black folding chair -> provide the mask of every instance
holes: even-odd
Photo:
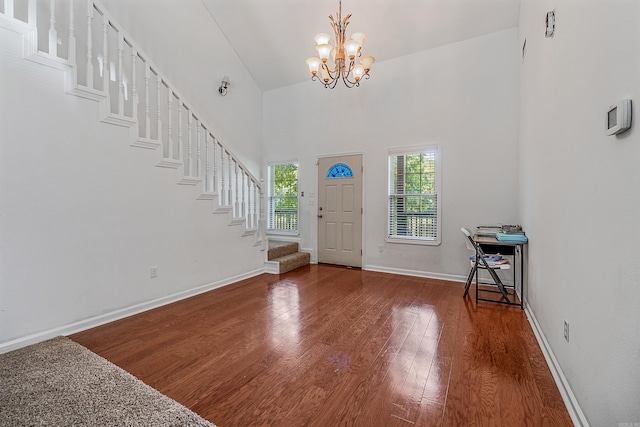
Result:
[[[507,303],[511,303],[509,296],[505,287],[495,270],[502,269],[509,269],[511,268],[510,264],[489,265],[489,264],[485,258],[486,255],[478,243],[474,241],[473,237],[467,228],[461,228],[461,230],[465,236],[467,248],[475,252],[475,259],[471,259],[471,268],[466,283],[463,298],[466,298],[475,274],[476,276],[476,286],[478,286],[478,269],[482,269],[487,270],[501,294],[505,299]]]

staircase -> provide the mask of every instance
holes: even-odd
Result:
[[[129,128],[129,146],[155,153],[157,157],[156,166],[176,173],[176,184],[199,188],[197,199],[213,203],[212,213],[229,216],[228,225],[242,227],[241,235],[254,238],[254,246],[262,246],[264,241],[263,183],[248,170],[225,144],[218,139],[205,119],[188,104],[178,90],[162,74],[158,68],[97,0],[76,1],[72,0],[39,2],[35,0],[0,0],[0,26],[23,35],[23,58],[63,71],[66,93],[92,100],[99,104],[100,121],[114,125]]]
[[[310,262],[310,254],[305,252],[299,252],[298,242],[289,242],[269,240],[268,249],[268,260],[265,264],[265,271],[274,274],[282,274],[293,270],[300,267],[308,265]]]

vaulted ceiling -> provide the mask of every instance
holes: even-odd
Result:
[[[316,33],[324,32],[333,34],[328,17],[338,10],[338,0],[202,0],[209,12],[262,90],[268,90],[304,81],[311,78],[304,59],[316,55],[314,37]],[[343,16],[352,13],[347,35],[360,31],[369,35],[362,52],[376,57],[376,62],[383,61],[459,41],[518,26],[520,0],[344,0],[342,4]]]

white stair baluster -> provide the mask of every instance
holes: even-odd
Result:
[[[210,170],[209,153],[208,132],[205,132],[204,140],[205,148],[205,157],[204,180],[204,192],[211,192],[209,182]]]
[[[110,97],[109,82],[109,66],[108,43],[108,18],[103,13],[103,69],[102,67],[103,88],[102,88],[106,95]]]
[[[209,132],[207,128],[204,128],[205,133],[209,135],[211,142],[211,147],[212,155],[210,167],[211,185],[211,192],[217,194],[219,189],[215,186],[216,180],[216,175],[218,170],[217,161],[217,142],[214,136]],[[218,205],[220,204],[220,200],[218,198]]]
[[[233,201],[232,196],[232,176],[233,172],[232,167],[232,158],[230,152],[227,151],[227,153],[228,159],[227,157],[228,165],[228,193],[227,195],[228,205],[231,206]]]
[[[117,70],[118,94],[117,115],[124,115],[124,84],[123,65],[123,61],[124,39],[122,33],[118,31],[118,47]]]
[[[157,80],[157,137],[158,143],[162,143],[162,133],[161,100],[161,88],[162,82],[161,78],[158,74],[154,72]]]
[[[92,0],[88,0],[87,23],[87,52],[86,75],[86,86],[91,89],[94,89],[94,70],[92,60],[93,60],[92,43],[92,33],[93,15],[94,9]]]
[[[257,184],[256,182],[252,180],[253,190],[253,194],[252,215],[252,228],[257,228],[256,206],[257,205],[258,197],[258,189]]]
[[[197,132],[196,137],[196,157],[195,168],[197,168],[197,173],[194,175],[200,178],[202,168],[201,163],[201,126],[200,121],[197,117],[196,119]],[[205,136],[206,138],[206,133]]]
[[[28,0],[28,15],[27,22],[32,28],[37,28],[37,11],[36,0]],[[7,13],[7,3],[11,2],[11,7],[13,7],[13,0],[5,0],[5,13]]]
[[[183,106],[182,102],[179,98],[178,101],[178,105],[177,109],[178,119],[178,159],[183,159],[183,143],[182,139],[183,131],[183,121],[182,106]]]
[[[4,14],[10,18],[14,18],[14,0],[4,0]]]
[[[144,133],[146,139],[150,139],[151,136],[150,131],[151,124],[150,117],[150,95],[149,91],[150,69],[149,64],[145,61],[145,135]]]
[[[68,60],[74,67],[77,66],[76,61],[76,47],[77,49],[76,42],[75,34],[74,15],[74,0],[69,0],[69,39],[68,56]]]
[[[265,217],[265,211],[261,208],[265,205],[264,192],[264,181],[265,180],[261,179],[261,184],[259,192],[259,199],[258,210],[259,220],[258,224],[260,240],[264,242],[266,220]]]
[[[212,191],[215,193],[219,192],[218,191],[218,164],[216,161],[216,146],[218,143],[215,138],[212,136],[211,137],[213,140],[213,174]]]
[[[167,140],[167,154],[164,158],[172,158],[173,147],[172,134],[172,119],[173,97],[173,93],[171,89],[172,88],[168,88],[168,117]]]
[[[49,51],[49,55],[57,57],[57,31],[55,27],[56,22],[55,15],[55,11],[56,9],[55,4],[55,0],[50,0],[50,21],[48,37]]]
[[[215,193],[217,192],[217,188],[213,184],[217,170],[216,159],[216,151],[217,143],[215,137],[211,134],[209,132],[207,128],[203,128],[206,136],[207,134],[211,141],[207,143],[207,147],[208,151],[210,146],[211,153],[211,160],[207,155],[206,172],[208,177],[207,180],[207,184],[210,188],[209,189],[210,192]]]
[[[193,176],[192,169],[193,165],[192,158],[193,154],[192,139],[192,135],[193,117],[190,110],[188,113],[188,150],[187,155],[188,157],[185,163],[185,167],[187,174],[187,176],[191,177]]]
[[[245,215],[247,219],[247,224],[249,228],[251,225],[251,209],[252,187],[252,176],[248,171],[246,176],[247,182],[245,191],[246,191],[245,211]]]
[[[246,219],[246,194],[245,190],[246,182],[246,173],[245,171],[241,169],[242,171],[242,187],[241,208],[241,217],[245,217],[245,221]]]
[[[251,209],[252,187],[252,180],[251,176],[247,172],[246,179],[247,177],[246,188],[246,195],[244,211],[245,212],[246,228],[252,228]]]
[[[132,68],[131,72],[132,78],[131,88],[132,104],[132,118],[137,120],[138,116],[138,107],[139,103],[137,91],[137,69],[136,65],[137,61],[137,50],[131,45],[131,52]]]
[[[224,149],[221,144],[220,146],[221,156],[221,173],[220,171],[221,178],[220,199],[221,205],[227,205],[226,200],[225,176],[225,167],[224,169],[225,161],[225,154]]]
[[[239,193],[240,193],[239,188],[239,173],[238,162],[234,160],[235,166],[234,170],[235,180],[235,185],[234,189],[235,193],[235,217],[239,217],[241,216],[240,212]]]

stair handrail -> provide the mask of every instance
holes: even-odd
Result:
[[[114,28],[121,33],[130,46],[136,50],[138,56],[145,62],[146,62],[153,71],[177,97],[181,102],[195,117],[200,119],[200,123],[231,156],[237,162],[238,166],[242,168],[261,189],[260,180],[253,175],[250,171],[238,158],[229,147],[218,138],[212,128],[202,119],[203,115],[199,114],[192,106],[187,103],[178,89],[161,73],[160,69],[138,45],[133,39],[113,17],[99,0],[87,0],[93,6],[97,5],[96,9],[103,13]],[[74,0],[70,0],[72,4]]]
[[[95,8],[116,31],[122,34],[123,39],[135,50],[137,56],[144,62],[149,65],[150,68],[165,85],[195,117],[199,120],[201,125],[228,154],[230,154],[234,161],[247,175],[262,192],[262,183],[240,160],[229,147],[216,136],[211,126],[202,119],[203,116],[188,103],[185,100],[181,93],[160,70],[160,69],[117,21],[102,3],[98,0],[87,0],[87,4],[88,10]],[[28,12],[28,21],[26,22],[14,16],[14,4],[15,0],[4,0],[4,10],[0,14],[33,27],[33,31],[37,33],[36,0],[29,0],[27,4]],[[36,51],[42,55],[47,55],[61,62],[68,62],[73,67],[78,67],[77,58],[66,59],[57,56],[57,49],[54,49],[55,55],[42,51],[38,51],[36,46]],[[69,0],[69,7],[73,17],[73,11],[74,0]],[[55,0],[50,0],[49,4],[53,9],[55,14]],[[75,43],[70,43],[69,51],[74,52],[77,46],[70,47]],[[74,41],[74,35],[72,31],[69,38]],[[135,104],[140,103],[136,94]],[[73,18],[71,18],[71,25],[73,25]]]

